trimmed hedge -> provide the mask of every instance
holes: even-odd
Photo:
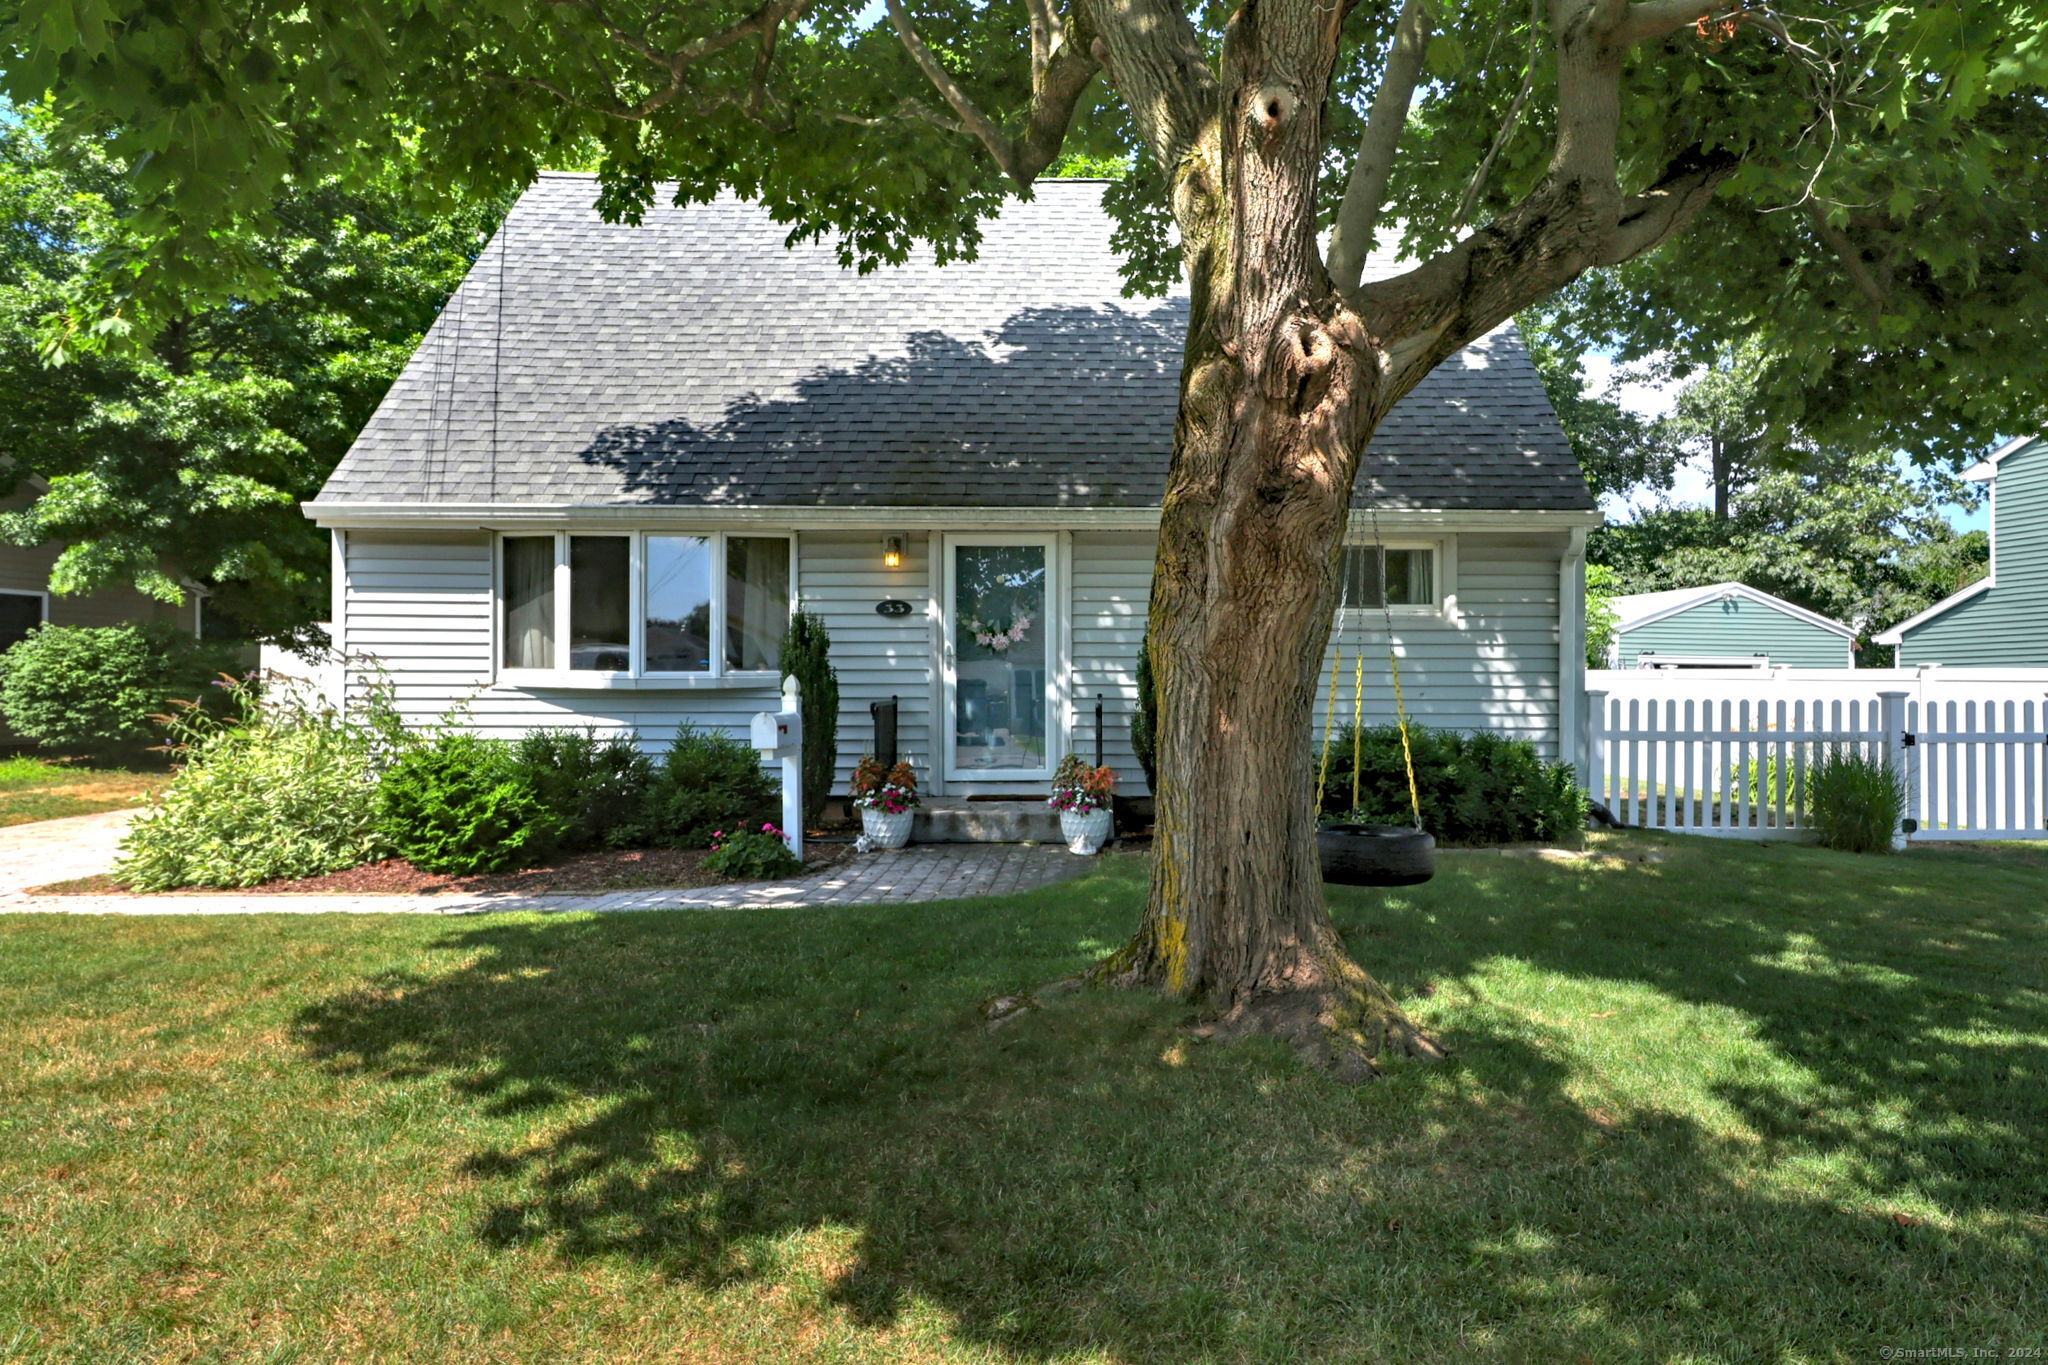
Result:
[[[627,848],[648,842],[647,805],[656,767],[630,737],[598,738],[590,731],[546,730],[533,732],[518,742],[513,755],[517,776],[529,786],[560,828],[552,848],[535,850],[537,856],[580,853],[602,848]]]
[[[457,875],[508,871],[533,864],[558,847],[570,823],[547,804],[520,763],[513,745],[451,730],[401,754],[385,776],[379,791],[380,831],[397,852],[425,871]]]
[[[1408,729],[1414,756],[1422,826],[1442,843],[1465,844],[1576,840],[1584,828],[1589,805],[1570,765],[1545,762],[1529,742],[1411,725]],[[1332,743],[1320,814],[1372,823],[1408,825],[1413,819],[1398,726],[1368,727],[1357,736],[1360,759],[1357,803],[1352,801],[1353,731],[1346,726]]]
[[[657,773],[647,807],[652,839],[679,848],[706,848],[715,832],[758,828],[780,815],[780,785],[763,768],[754,748],[721,732],[708,732],[685,728],[677,735]]]

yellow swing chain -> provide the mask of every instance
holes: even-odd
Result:
[[[1368,503],[1375,545],[1380,555],[1381,569],[1379,583],[1397,720],[1402,746],[1406,779],[1411,802],[1411,811],[1415,829],[1421,830],[1423,825],[1420,809],[1418,788],[1398,663],[1385,570],[1385,549],[1377,517],[1377,500]],[[1354,776],[1358,766],[1354,759]]]
[[[1353,746],[1352,759],[1353,763],[1351,803],[1350,810],[1355,813],[1359,809],[1362,759],[1363,681],[1363,650],[1361,647],[1356,658],[1354,681]]]
[[[1321,813],[1334,738],[1333,726],[1336,698],[1337,679],[1341,676],[1343,650],[1340,636],[1331,674],[1331,682],[1325,721],[1323,744],[1316,791],[1315,812]]]

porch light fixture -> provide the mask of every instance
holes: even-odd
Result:
[[[885,538],[883,548],[883,564],[888,569],[902,568],[904,560],[903,538],[899,536],[890,536]]]

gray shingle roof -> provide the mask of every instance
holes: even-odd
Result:
[[[927,260],[863,275],[841,267],[829,245],[784,246],[785,233],[759,207],[736,201],[651,209],[641,227],[604,224],[595,211],[592,177],[546,174],[525,194],[319,496],[318,503],[524,502],[693,506],[1122,507],[1157,505],[1170,453],[1186,299],[1124,300],[1098,182],[1049,182],[988,226],[978,261],[936,267]],[[1373,441],[1358,492],[1390,508],[1587,510],[1594,505],[1520,340],[1507,328],[1452,358],[1397,407]]]

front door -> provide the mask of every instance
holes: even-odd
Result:
[[[1050,753],[1055,727],[1054,614],[1058,601],[1053,537],[959,536],[947,538],[946,649],[948,782],[1042,782],[1050,779],[1057,756]]]

